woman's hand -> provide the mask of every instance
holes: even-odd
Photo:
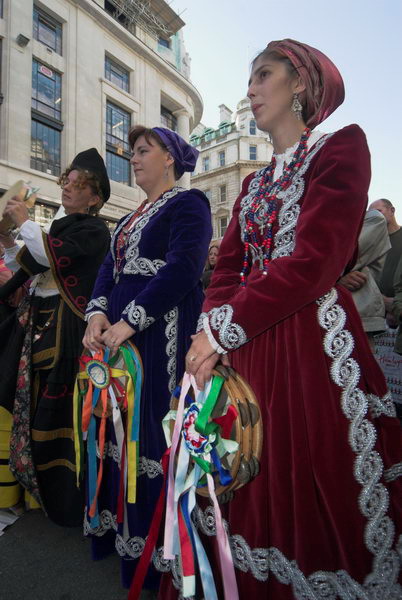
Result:
[[[103,349],[104,345],[102,341],[102,336],[104,331],[111,327],[110,323],[105,314],[96,314],[91,317],[88,323],[82,342],[85,348],[95,352],[99,350]]]
[[[207,336],[204,331],[202,331],[192,336],[191,337],[193,342],[186,356],[186,372],[195,376],[198,389],[203,389],[206,382],[211,378],[212,370],[220,359],[225,366],[229,366],[229,361],[227,355],[221,355],[215,352],[209,341]]]
[[[130,326],[124,320],[120,320],[120,321],[111,326],[103,333],[101,337],[103,344],[107,346],[113,350],[111,351],[116,351],[119,346],[124,342],[135,334],[135,330]]]
[[[29,215],[28,210],[24,201],[19,199],[18,197],[14,196],[8,201],[2,215],[9,217],[17,227],[20,227],[25,221],[29,220]]]

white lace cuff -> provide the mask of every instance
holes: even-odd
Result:
[[[202,328],[206,334],[209,341],[215,352],[219,354],[225,354],[228,352],[218,344],[213,335],[210,327],[208,315],[204,313],[203,315],[204,315],[202,319]]]

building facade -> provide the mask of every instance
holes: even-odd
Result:
[[[272,145],[268,139],[266,134],[257,129],[256,123],[252,113],[249,100],[245,98],[238,103],[235,113],[224,105],[220,105],[220,126],[216,129],[208,128],[200,123],[191,134],[190,141],[201,153],[194,173],[191,178],[191,185],[200,189],[208,196],[211,206],[213,225],[213,241],[218,241],[223,237],[230,219],[234,203],[240,192],[243,179],[252,172],[266,166],[272,155]]]
[[[184,48],[181,31],[185,22],[162,0],[0,0],[0,192],[9,188],[16,181],[21,179],[40,189],[33,217],[43,224],[51,218],[60,204],[59,176],[77,153],[92,146],[96,147],[105,159],[111,182],[112,195],[101,214],[112,224],[138,204],[143,197],[142,191],[135,185],[129,163],[130,151],[127,140],[129,128],[137,123],[151,126],[162,125],[174,129],[188,140],[190,131],[199,123],[203,109],[201,97],[189,80],[190,60]],[[188,175],[184,183],[189,183]]]

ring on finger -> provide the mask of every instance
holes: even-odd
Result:
[[[194,362],[196,360],[197,356],[198,355],[193,355],[189,357],[189,361],[192,362]]]

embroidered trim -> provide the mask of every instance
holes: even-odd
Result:
[[[122,313],[123,315],[127,315],[127,317],[131,325],[137,329],[138,331],[142,331],[152,324],[156,320],[152,317],[147,317],[145,309],[140,305],[136,305],[135,300],[132,300],[126,307]]]
[[[204,328],[204,318],[208,317],[208,313],[204,312],[202,313],[201,313],[198,319],[196,329],[196,333],[203,330]]]
[[[103,312],[107,312],[108,308],[108,300],[105,296],[100,296],[100,297],[92,299],[88,304],[86,310],[86,315],[87,315],[95,309],[95,310],[99,309],[103,311]]]
[[[395,464],[384,472],[384,480],[387,482],[393,481],[402,476],[402,462]]]
[[[387,392],[383,398],[379,398],[379,397],[373,394],[368,394],[367,396],[371,413],[372,418],[377,418],[383,414],[392,417],[396,417],[396,409],[392,399],[391,393]]]
[[[144,227],[146,226],[153,215],[169,200],[181,192],[185,191],[185,188],[176,186],[164,194],[141,216],[137,220],[130,235],[127,247],[125,253],[126,262],[123,268],[123,274],[139,274],[145,276],[152,276],[156,274],[158,270],[167,263],[159,259],[153,260],[139,256],[139,245]],[[119,224],[113,234],[111,242],[111,251],[114,261],[113,277],[116,281],[118,277],[116,268],[115,245],[118,234],[134,213],[130,212]]]
[[[272,259],[291,255],[295,246],[295,229],[300,212],[300,206],[298,203],[304,192],[304,181],[303,176],[308,169],[313,158],[326,142],[333,134],[327,134],[320,138],[314,146],[309,152],[301,168],[295,174],[289,187],[285,191],[278,193],[278,199],[283,201],[278,217],[279,228],[275,236],[274,243],[274,249],[272,253]],[[256,172],[255,176],[251,181],[248,188],[248,193],[241,201],[241,209],[239,215],[239,221],[242,241],[244,242],[244,232],[246,225],[246,215],[254,198],[255,193],[259,187],[260,181],[267,167],[265,167]],[[260,259],[252,245],[251,250],[253,254],[253,262]]]
[[[104,460],[107,457],[111,458],[112,460],[118,464],[120,464],[120,459],[121,459],[119,450],[117,445],[113,444],[110,440],[105,443],[103,456]],[[99,459],[100,457],[100,452],[98,443],[96,443],[96,455]]]
[[[240,325],[231,322],[233,314],[233,309],[229,304],[225,304],[219,307],[211,309],[208,314],[211,327],[215,330],[219,332],[219,339],[223,347],[230,350],[236,349],[242,345],[247,341],[246,333]]]
[[[351,356],[355,342],[350,332],[344,328],[346,320],[346,314],[342,307],[336,303],[338,296],[335,288],[318,300],[318,320],[320,325],[326,332],[324,339],[324,349],[327,356],[333,360],[330,370],[331,376],[335,384],[342,388],[341,405],[344,415],[350,422],[349,442],[356,455],[354,472],[356,480],[362,487],[359,502],[360,509],[367,522],[365,533],[365,542],[368,549],[374,556],[372,573],[367,577],[363,586],[369,597],[380,598],[379,591],[381,590],[381,597],[397,597],[397,593],[402,594],[402,589],[396,582],[398,577],[400,562],[396,551],[391,548],[395,537],[395,525],[387,513],[389,502],[388,491],[380,481],[384,468],[380,454],[373,449],[377,438],[374,426],[366,418],[370,401],[373,397],[368,398],[358,386],[360,378],[360,366]],[[378,399],[375,410],[380,403],[382,409],[384,404]]]
[[[148,458],[144,456],[139,457],[138,470],[138,476],[145,474],[151,479],[155,478],[159,475],[163,475],[162,465],[158,462],[154,460]]]
[[[168,359],[167,366],[167,371],[169,378],[168,388],[170,393],[172,393],[176,386],[177,351],[178,321],[178,308],[175,307],[163,316],[167,324],[165,331],[165,335],[167,340],[166,349],[166,354]]]

